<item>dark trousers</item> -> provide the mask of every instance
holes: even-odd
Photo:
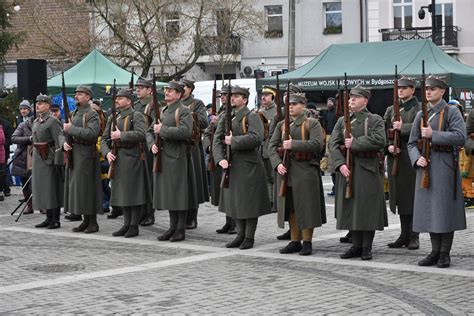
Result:
[[[180,211],[173,210],[169,210],[170,222],[170,229],[176,231],[180,231],[180,230],[184,231],[186,227],[186,223],[188,216],[188,210],[184,211],[180,210]]]
[[[142,206],[128,206],[126,207],[122,207],[124,219],[124,226],[138,226],[139,219]]]
[[[249,239],[254,239],[257,226],[258,222],[258,217],[254,218],[246,219],[235,219],[236,224],[238,233],[239,235]]]
[[[413,215],[411,214],[407,214],[409,215],[400,215],[401,231],[401,236],[404,238],[408,239],[413,234],[419,235],[418,233],[414,233],[412,230]]]
[[[5,191],[7,187],[6,183],[7,179],[6,172],[6,163],[1,163],[0,166],[0,190],[3,194],[4,189]]]
[[[452,247],[453,240],[454,236],[454,232],[450,232],[448,233],[430,233],[430,238],[432,246],[432,252],[436,252],[437,253],[441,252],[449,254]]]

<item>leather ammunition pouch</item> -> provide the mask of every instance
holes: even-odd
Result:
[[[431,150],[438,152],[445,152],[449,153],[454,152],[454,150],[453,146],[449,145],[433,145],[431,142],[430,145]],[[417,147],[419,150],[421,152],[423,148],[423,141],[422,139],[418,139],[417,142]]]
[[[310,161],[316,158],[316,156],[314,152],[291,152],[290,155],[290,157],[298,161]],[[283,158],[285,150],[281,147],[279,147],[278,149],[277,147],[277,152],[281,159],[282,158]]]
[[[94,145],[94,146],[96,145],[96,141],[86,141],[79,139],[75,138],[74,141],[74,143],[86,146],[90,146]]]
[[[136,143],[130,143],[122,142],[118,140],[117,142],[116,140],[116,147],[117,149],[122,148],[128,149],[137,147],[140,144]]]
[[[48,157],[49,148],[49,144],[46,142],[36,142],[38,143],[33,143],[33,147],[37,150],[42,160],[46,160]]]
[[[198,144],[201,140],[201,131],[198,118],[197,113],[193,112],[192,115],[193,119],[193,123],[191,139],[191,144],[193,145]]]
[[[379,152],[377,151],[364,151],[358,152],[352,151],[352,153],[355,157],[362,158],[378,158],[379,156]]]

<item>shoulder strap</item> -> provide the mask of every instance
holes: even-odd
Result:
[[[86,128],[87,116],[88,112],[85,112],[83,116],[83,128]]]
[[[195,108],[195,100],[193,100],[190,105],[190,107],[189,107],[192,112],[194,112]]]
[[[175,121],[176,127],[179,127],[180,125],[180,108],[178,107],[175,111]]]
[[[301,130],[302,140],[305,141],[308,136],[309,138],[309,126],[310,120],[307,118],[306,117],[304,121],[301,125]]]

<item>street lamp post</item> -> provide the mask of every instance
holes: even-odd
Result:
[[[425,15],[425,13],[424,9],[427,9],[429,13],[430,11],[432,22],[432,35],[431,33],[432,40],[435,44],[436,36],[436,13],[435,0],[433,0],[430,2],[432,3],[427,6],[422,6],[418,12],[418,15],[420,19],[424,19]]]

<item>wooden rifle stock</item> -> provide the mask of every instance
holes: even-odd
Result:
[[[213,151],[212,146],[213,148],[214,137],[215,127],[211,125],[210,142],[208,162],[208,163],[207,167],[208,171],[214,171],[216,167],[213,155]],[[213,116],[217,115],[217,93],[216,80],[215,78],[212,93],[212,98],[211,115]]]
[[[156,78],[155,74],[155,70],[153,67],[153,71],[152,96],[152,105],[154,110],[155,108],[155,124],[158,124],[161,120],[161,116],[159,104],[157,98]],[[158,149],[158,152],[156,153],[154,162],[153,167],[153,172],[158,172],[158,173],[162,171],[162,161],[161,150],[162,152],[161,138],[159,134],[155,134],[155,144]]]
[[[115,130],[117,126],[117,114],[115,102],[116,100],[116,79],[114,79],[112,95],[112,120],[111,127],[109,132]],[[108,171],[108,177],[109,179],[113,179],[115,174],[115,170],[116,160],[115,160],[110,163]],[[116,158],[117,160],[117,144],[116,140],[112,140],[112,153]]]
[[[64,72],[62,72],[62,100],[65,117],[64,119],[65,123],[70,123],[71,119],[67,98],[66,89],[65,85]],[[67,168],[72,169],[73,167],[73,154],[72,149],[68,151],[67,151],[64,156],[65,160],[65,164]],[[68,134],[67,133],[66,141],[68,145],[72,147],[73,143],[73,137]]]
[[[231,102],[231,80],[229,79],[228,85],[230,90],[227,96],[226,101],[225,124],[225,135],[228,136],[232,133],[232,122],[231,109],[232,111]],[[221,188],[229,188],[230,182],[230,165],[232,156],[231,155],[231,145],[225,145],[224,153],[225,158],[229,165],[227,169],[223,169],[223,173],[221,183]]]
[[[342,110],[343,106],[342,101],[343,103],[343,98],[342,93],[343,95],[343,91],[340,87],[340,79],[338,79],[338,91],[336,97],[336,120],[340,118],[342,115]]]
[[[351,126],[349,108],[349,92],[347,84],[347,76],[345,72],[343,99],[344,97],[344,128],[345,126],[344,138],[351,138]],[[352,157],[352,153],[350,148],[346,148],[346,165],[349,170],[349,175],[346,180],[346,189],[345,198],[353,198],[353,187],[352,183],[353,181],[352,162],[353,158]]]
[[[425,159],[427,161],[428,165],[422,169],[421,188],[428,189],[430,180],[429,171],[430,149],[430,139],[426,138],[422,138],[422,155]],[[426,95],[425,75],[425,71],[424,60],[422,62],[422,78],[421,83],[422,105],[422,127],[427,127],[429,123],[428,114]]]
[[[400,148],[400,131],[394,129],[393,132],[394,159],[392,167],[391,174],[394,176],[398,175],[399,164],[400,152],[399,154]],[[395,65],[395,76],[393,92],[393,105],[394,117],[394,121],[400,121],[400,111],[398,93],[398,80],[397,65]]]
[[[283,155],[282,162],[283,166],[287,169],[287,172],[282,177],[282,178],[279,190],[279,197],[285,197],[287,192],[288,182],[288,176],[290,161],[290,150],[285,149]],[[290,84],[288,81],[287,92],[287,96],[285,100],[284,128],[283,129],[283,141],[290,139],[290,120],[289,107],[290,91],[289,86],[290,88]]]

